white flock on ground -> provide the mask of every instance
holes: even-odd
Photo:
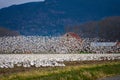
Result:
[[[78,53],[82,52],[95,53],[105,53],[109,52],[114,53],[119,53],[120,51],[120,46],[111,46],[113,47],[109,46],[106,47],[102,46],[96,46],[98,47],[91,46],[91,42],[93,42],[92,45],[95,41],[96,44],[97,39],[90,40],[89,38],[87,39],[83,39],[81,44],[78,40],[77,40],[74,38],[70,38],[69,40],[64,37],[51,37],[45,36],[47,37],[39,36],[15,36],[11,37],[0,37],[0,52],[1,54],[8,53],[74,53],[78,52]]]
[[[98,47],[91,46],[92,42],[95,42],[99,39],[92,39],[94,40],[87,39],[83,39],[81,43],[77,39],[73,38],[68,39],[64,37],[54,37],[32,36],[15,36],[11,37],[0,37],[0,68],[13,68],[17,66],[28,67],[41,67],[52,66],[50,67],[59,66],[65,66],[64,61],[75,61],[98,60],[113,60],[117,59],[118,61],[120,58],[120,54],[80,54],[80,52],[86,53],[84,52],[91,53],[103,53],[110,52],[110,51],[114,53],[115,51],[120,52],[120,46],[110,46],[106,47],[96,46]],[[27,53],[25,54],[20,54],[22,53]],[[73,54],[68,54],[70,53],[75,53]],[[60,54],[57,54],[55,53],[59,53]],[[9,54],[6,54],[7,53]],[[75,54],[76,53],[78,54]]]
[[[98,60],[96,61],[107,60],[120,60],[120,54],[0,54],[0,68],[8,68],[21,67],[19,66],[26,67],[43,67],[52,66],[50,67],[59,66],[65,66],[64,61],[89,61],[93,60],[91,61]]]

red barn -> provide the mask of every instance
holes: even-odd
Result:
[[[71,38],[73,38],[77,40],[82,41],[81,37],[79,35],[72,32],[69,32],[65,34],[64,37],[68,39]]]
[[[116,46],[120,47],[120,42],[117,42]]]

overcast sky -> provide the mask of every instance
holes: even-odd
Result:
[[[29,2],[33,2],[40,1],[45,1],[43,0],[0,0],[0,8],[2,8],[10,6],[16,4],[21,4]]]

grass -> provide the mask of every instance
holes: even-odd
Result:
[[[98,64],[90,64],[78,65],[72,66],[60,67],[56,67],[50,68],[52,67],[44,68],[34,68],[30,70],[22,72],[18,72],[9,74],[3,75],[0,76],[0,80],[94,80],[105,77],[110,76],[116,75],[120,75],[120,61],[115,61],[113,62],[105,62]]]

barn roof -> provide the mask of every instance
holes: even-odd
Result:
[[[116,42],[118,43],[115,45],[120,46],[120,42]]]
[[[76,39],[81,39],[79,35],[75,33],[71,32],[67,32],[69,33],[66,33],[67,36],[67,34]]]

